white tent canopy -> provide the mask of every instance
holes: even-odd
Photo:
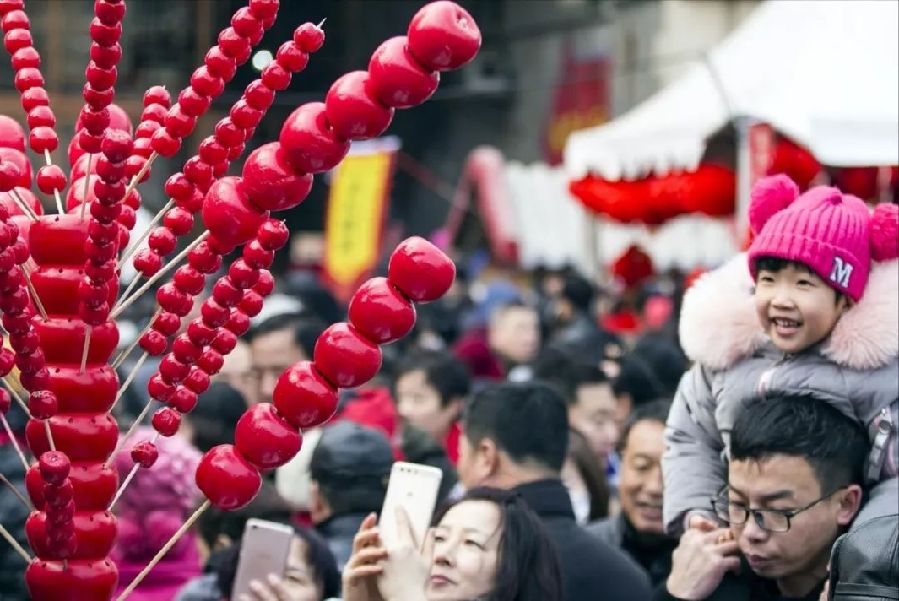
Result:
[[[821,163],[834,166],[899,165],[899,2],[888,0],[768,0],[710,54],[706,63],[695,66],[682,78],[609,124],[576,132],[569,138],[564,156],[566,172],[573,178],[592,172],[611,180],[637,177],[650,171],[661,174],[674,170],[695,169],[703,155],[707,140],[734,117],[745,116],[762,120],[810,149]]]

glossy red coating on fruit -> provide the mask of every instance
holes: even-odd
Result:
[[[126,10],[126,6],[125,2],[112,2],[101,0],[95,0],[94,5],[94,15],[102,22],[110,25],[123,20]]]
[[[159,129],[154,133],[151,144],[153,151],[164,157],[170,158],[177,154],[180,149],[181,143],[180,139],[172,135],[166,129]]]
[[[194,364],[202,352],[203,347],[193,343],[185,332],[177,336],[173,342],[172,347],[172,352],[179,361],[185,364]]]
[[[152,418],[152,424],[154,429],[164,436],[172,436],[177,433],[181,423],[181,414],[169,407],[165,407],[156,411]]]
[[[41,339],[41,347],[49,364],[69,363],[80,364],[84,338],[85,326],[76,319],[51,315],[48,320],[35,319],[32,324]],[[89,351],[87,359],[88,363],[107,363],[119,342],[119,334],[115,323],[109,322],[91,327]]]
[[[0,115],[0,147],[13,149],[24,153],[25,149],[25,133],[23,128],[17,121],[6,115]],[[37,90],[42,90],[42,88],[29,90],[26,94],[33,96],[38,93]],[[46,106],[45,102],[34,106]],[[28,111],[33,110],[33,106],[25,110]],[[44,94],[46,97],[46,90]]]
[[[21,105],[25,111],[29,111],[38,106],[49,106],[49,96],[44,88],[32,88],[19,95],[20,97]],[[23,146],[24,144],[24,137],[23,139]]]
[[[154,104],[163,105],[163,107],[168,107],[172,101],[169,93],[164,86],[157,85],[151,87],[144,93],[143,102],[144,108]]]
[[[201,369],[195,366],[194,366],[181,385],[198,395],[203,393],[209,388],[211,380],[209,375]]]
[[[11,58],[11,63],[14,71],[24,68],[39,68],[41,64],[41,59],[39,54],[35,48],[31,47],[23,47],[16,51]]]
[[[11,405],[11,398],[9,392],[4,389],[0,389],[0,415],[4,415],[8,413]]]
[[[264,33],[262,24],[259,18],[253,14],[249,7],[242,7],[235,12],[231,20],[231,26],[241,36],[249,39],[252,44],[256,45]]]
[[[256,495],[261,485],[261,477],[256,468],[245,459],[233,445],[219,445],[203,455],[196,472],[196,484],[217,509],[234,510],[246,506]]]
[[[285,89],[290,85],[291,79],[291,73],[276,61],[272,61],[262,70],[261,79],[264,85],[275,91],[280,91]]]
[[[180,383],[186,377],[190,370],[190,366],[180,361],[172,355],[167,355],[161,360],[159,367],[159,372],[165,381],[171,383]]]
[[[108,160],[112,162],[119,163],[125,161],[130,155],[133,148],[133,142],[129,134],[124,130],[109,128],[104,134],[101,150]]]
[[[117,276],[117,268],[116,261],[113,260],[98,264],[90,261],[86,263],[84,271],[85,275],[93,280],[105,281],[110,282],[110,291],[117,292],[115,283],[111,281]]]
[[[311,361],[302,361],[293,365],[281,374],[273,392],[273,402],[280,415],[296,427],[301,428],[315,427],[326,422],[336,411],[338,399],[336,389],[316,370]]]
[[[166,338],[161,332],[151,329],[143,334],[139,340],[139,347],[151,356],[161,356],[167,350],[167,342]]]
[[[229,318],[224,327],[233,333],[237,336],[241,336],[250,330],[251,323],[250,318],[247,314],[240,310],[233,310],[230,315]]]
[[[99,244],[108,244],[118,240],[118,222],[102,222],[98,220],[91,220],[89,227],[89,234],[92,239]]]
[[[309,54],[305,52],[293,41],[287,41],[280,46],[276,54],[275,59],[283,68],[290,72],[298,72],[303,70],[308,65],[309,59]]]
[[[71,591],[78,591],[79,599],[88,600],[110,599],[115,591],[118,580],[118,573],[114,563],[108,560],[69,560],[64,570],[61,561],[34,560],[25,570],[25,579],[31,599],[35,601],[57,601],[70,598]]]
[[[332,84],[325,101],[328,121],[335,133],[342,139],[357,140],[372,138],[379,136],[386,130],[392,119],[394,110],[382,104],[371,90],[371,80],[367,71],[353,71],[342,76]]]
[[[191,77],[191,87],[200,94],[205,96],[214,97],[220,96],[224,89],[224,80],[220,77],[218,77],[209,72],[208,68],[204,65],[195,70]]]
[[[274,277],[272,275],[267,269],[260,269],[258,278],[252,289],[256,293],[264,297],[269,295],[273,292],[275,285]]]
[[[52,392],[45,390],[37,390],[30,393],[28,402],[31,415],[38,420],[47,420],[58,412],[58,405],[56,397]]]
[[[160,255],[150,248],[143,248],[136,253],[133,262],[134,268],[139,271],[145,276],[149,277],[155,274],[160,270],[162,263]]]
[[[172,394],[166,402],[181,413],[190,413],[197,405],[197,393],[183,386],[177,386]]]
[[[150,379],[147,386],[148,394],[153,398],[162,402],[167,402],[171,397],[174,392],[175,388],[172,384],[165,382],[159,374],[154,374]]]
[[[243,291],[232,284],[228,278],[219,278],[213,286],[212,294],[212,298],[223,307],[233,307],[239,302],[243,295]]]
[[[84,202],[85,181],[85,177],[81,177],[72,182],[66,196],[66,211],[72,211],[78,208]],[[87,188],[88,195],[87,196],[88,203],[93,203],[97,198],[95,194],[95,187],[97,182],[101,181],[97,174],[92,174],[87,177],[89,181]],[[80,210],[78,215],[73,215],[80,220]]]
[[[177,241],[177,239],[173,232],[164,226],[155,228],[148,237],[148,244],[150,248],[161,256],[165,256],[174,251]]]
[[[110,46],[116,44],[121,39],[122,29],[122,25],[120,21],[115,22],[111,24],[107,24],[95,17],[92,21],[89,28],[91,39],[100,46]]]
[[[352,298],[348,310],[349,320],[357,331],[376,344],[385,344],[396,341],[409,333],[415,324],[416,314],[414,306],[406,297],[389,284],[386,278],[378,277],[366,281],[356,292]]]
[[[48,388],[56,394],[60,413],[105,413],[114,403],[119,383],[115,370],[111,366],[102,364],[88,364],[83,372],[78,364],[59,364],[50,366],[48,373]]]
[[[20,93],[32,88],[38,87],[43,88],[45,84],[44,78],[39,70],[34,68],[24,68],[17,71],[14,76],[14,85]]]
[[[225,177],[218,181],[211,187],[204,200],[202,212],[204,223],[213,237],[227,244],[240,245],[254,237],[259,227],[268,215],[255,209],[239,185],[240,179],[236,177]]]
[[[114,449],[118,438],[118,428],[114,418],[107,414],[60,414],[50,417],[49,422],[57,450],[66,454],[72,462],[85,461],[104,461]],[[26,429],[26,438],[32,451],[37,454],[50,450],[47,440],[43,422],[39,420],[29,420]]]
[[[429,98],[436,90],[440,80],[439,73],[427,70],[418,63],[407,49],[407,36],[397,36],[382,43],[372,55],[368,68],[372,91],[379,100],[386,105],[397,108],[407,108],[420,104]]]
[[[33,151],[39,154],[42,154],[47,151],[52,152],[58,148],[59,140],[55,131],[49,127],[42,126],[33,128],[29,135],[29,144]]]
[[[216,45],[211,47],[204,58],[204,63],[210,74],[221,78],[227,81],[234,77],[236,70],[236,63],[234,59],[226,54],[220,46]]]
[[[252,204],[260,210],[280,211],[292,208],[300,204],[308,195],[312,188],[313,176],[309,174],[299,173],[291,166],[278,142],[263,145],[251,153],[244,164],[240,186]]]
[[[236,447],[246,460],[261,470],[271,469],[281,466],[294,457],[301,447],[302,438],[297,429],[279,415],[270,403],[259,403],[249,408],[237,422],[234,437]]]
[[[78,289],[83,276],[82,272],[77,267],[53,265],[43,265],[38,267],[32,272],[30,277],[39,297],[41,298],[46,311],[50,314],[74,314],[78,308]]]
[[[49,451],[42,454],[39,458],[38,464],[41,476],[46,483],[59,486],[68,477],[71,467],[71,463],[66,455],[57,451]]]
[[[158,449],[153,442],[144,440],[135,444],[130,453],[132,460],[143,468],[149,468],[153,466],[158,459],[159,455]]]
[[[38,171],[36,181],[39,189],[45,194],[52,195],[54,192],[63,190],[67,182],[65,174],[58,165],[44,165]]]
[[[366,339],[345,322],[341,322],[332,325],[324,331],[318,339],[314,348],[313,356],[316,369],[336,387],[345,388],[354,388],[368,381],[375,376],[381,365],[381,352],[379,347]]]
[[[216,331],[203,323],[201,318],[195,318],[188,326],[187,331],[187,335],[193,343],[200,347],[204,347],[211,343],[215,336]]]
[[[117,71],[116,67],[106,68],[102,68],[92,61],[90,61],[85,71],[85,76],[89,84],[95,89],[99,91],[109,90],[115,85],[117,78]]]
[[[255,17],[261,20],[267,20],[276,18],[279,6],[279,0],[250,0],[249,5],[249,9]]]
[[[76,264],[85,262],[84,243],[87,237],[88,227],[88,220],[83,220],[77,215],[48,215],[31,224],[29,233],[31,256],[37,264]]]
[[[5,7],[1,7],[7,9],[0,12],[5,13],[1,22],[3,31],[7,31],[15,29],[30,29],[30,22],[25,12],[19,8],[11,9]]]
[[[172,312],[181,317],[187,315],[193,307],[193,300],[191,295],[181,291],[171,281],[161,287],[157,292],[156,297],[159,304],[164,310]]]
[[[279,141],[285,153],[286,159],[298,173],[318,173],[330,170],[345,157],[349,149],[349,142],[338,138],[327,122],[325,103],[315,102],[302,105],[293,112],[285,121],[280,132]]]
[[[7,32],[4,36],[4,46],[9,53],[11,54],[24,47],[33,46],[33,39],[29,30],[23,29],[17,29]]]
[[[289,239],[290,234],[289,230],[283,221],[275,219],[269,219],[259,227],[257,238],[262,246],[268,250],[276,251],[284,246]]]
[[[434,245],[420,237],[415,236],[407,239],[400,244],[391,255],[388,267],[388,280],[410,299],[417,302],[429,302],[441,297],[450,289],[455,277],[455,266],[449,257]]]
[[[86,324],[92,326],[97,326],[102,324],[108,320],[111,307],[108,303],[103,303],[102,305],[96,306],[90,306],[82,304],[79,309],[79,318]]]
[[[218,328],[223,326],[228,320],[230,312],[229,308],[222,306],[212,298],[208,298],[203,303],[201,307],[201,315],[203,320],[206,325],[212,328]]]
[[[218,330],[210,346],[223,355],[226,355],[233,351],[237,343],[237,338],[235,334],[229,330],[223,328]]]
[[[102,46],[98,44],[91,44],[89,54],[91,60],[101,68],[110,68],[116,66],[120,61],[122,54],[122,48],[120,44],[116,43],[108,46]]]
[[[242,253],[242,257],[248,266],[254,269],[267,269],[272,265],[274,258],[274,252],[266,249],[255,239],[247,243],[244,247]]]
[[[118,476],[114,469],[101,463],[92,463],[74,462],[71,467],[69,477],[70,484],[67,495],[60,487],[56,489],[57,501],[62,505],[73,499],[79,509],[87,511],[102,511],[107,508],[117,488],[118,482]],[[45,484],[40,474],[38,464],[34,463],[26,473],[25,482],[28,493],[36,509],[44,509],[45,501],[43,490]]]
[[[201,190],[208,190],[214,178],[212,166],[203,161],[199,156],[195,156],[186,161],[184,167],[183,171],[186,177],[192,182]]]
[[[72,558],[77,559],[101,559],[106,557],[110,552],[114,544],[117,531],[115,518],[109,511],[76,511],[72,517],[72,527],[77,543],[76,551]],[[26,532],[30,543],[38,555],[44,559],[57,559],[63,557],[47,539],[48,534],[52,534],[53,514],[35,511],[31,514],[26,522]]]
[[[246,132],[241,128],[234,124],[230,117],[225,117],[218,122],[214,130],[215,139],[221,143],[225,147],[230,149],[242,143],[246,138]]]
[[[232,107],[229,113],[230,118],[235,125],[243,129],[247,129],[256,127],[263,116],[263,112],[250,106],[244,99],[239,99]]]
[[[323,30],[314,24],[308,22],[302,24],[294,30],[293,40],[304,52],[313,53],[319,50],[323,44],[325,39],[325,35]]]
[[[197,362],[197,366],[199,367],[208,374],[213,375],[219,372],[224,362],[223,356],[218,352],[213,349],[206,349],[201,355]]]
[[[136,211],[132,206],[123,203],[121,211],[116,220],[119,223],[129,230],[133,229],[136,223]],[[124,250],[125,245],[120,244],[119,248]]]
[[[141,115],[141,121],[150,121],[155,122],[161,125],[164,123],[168,113],[168,108],[159,104],[146,105]]]
[[[44,126],[52,128],[56,126],[56,118],[52,110],[49,106],[38,106],[28,112],[27,121],[29,128]]]
[[[31,164],[23,152],[13,148],[5,147],[0,147],[0,163],[12,163],[18,170],[18,177],[13,180],[16,186],[26,188],[30,187],[32,175]]]
[[[248,106],[260,111],[266,111],[272,104],[275,96],[275,92],[266,86],[259,80],[255,80],[247,87],[244,94],[244,98]]]

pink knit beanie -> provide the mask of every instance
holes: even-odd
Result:
[[[864,202],[835,188],[823,186],[815,187],[800,195],[798,187],[786,176],[778,175],[761,179],[753,188],[749,210],[750,225],[755,236],[749,250],[749,267],[754,279],[756,275],[755,262],[760,257],[775,257],[802,263],[834,289],[856,301],[862,297],[867,283],[872,258],[879,261],[897,258],[897,205],[881,204],[872,214]]]

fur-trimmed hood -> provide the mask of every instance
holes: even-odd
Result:
[[[750,275],[745,254],[740,254],[721,267],[699,278],[684,296],[679,326],[681,345],[690,359],[714,370],[728,368],[769,342],[756,316],[752,295],[753,282]],[[873,264],[865,292],[862,298],[841,317],[830,336],[821,347],[821,353],[839,365],[861,370],[882,367],[899,355],[899,259]]]

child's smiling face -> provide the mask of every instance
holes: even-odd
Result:
[[[839,295],[818,276],[801,265],[790,262],[777,270],[758,269],[754,296],[756,309],[761,325],[776,347],[786,353],[796,353],[804,350],[826,338],[833,329],[848,304],[846,297]]]

